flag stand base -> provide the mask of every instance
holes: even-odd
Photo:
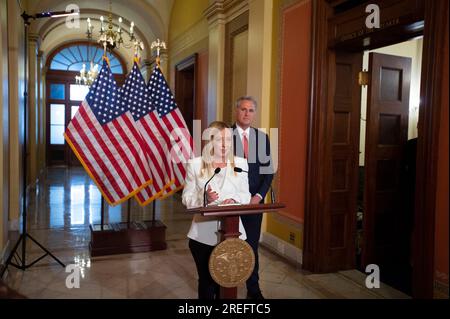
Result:
[[[151,221],[127,222],[104,224],[90,224],[91,236],[91,240],[89,246],[91,257],[118,254],[135,253],[152,251],[157,250],[165,250],[167,246],[165,238],[165,234],[166,226],[159,220]]]

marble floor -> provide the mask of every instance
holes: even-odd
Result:
[[[187,243],[186,235],[190,225],[191,217],[184,214],[179,194],[156,203],[156,218],[161,220],[167,227],[166,236],[168,248],[162,251],[94,257],[90,257],[88,245],[90,240],[89,224],[100,222],[101,197],[96,187],[82,168],[73,168],[56,167],[47,169],[41,181],[29,197],[27,220],[30,234],[66,264],[76,264],[80,270],[80,288],[66,288],[68,272],[48,256],[24,272],[10,266],[4,278],[6,284],[29,298],[173,298],[196,299],[197,276],[194,262],[191,256]],[[378,289],[367,289],[364,284],[366,275],[356,270],[325,274],[311,274],[287,262],[266,248],[260,247],[260,284],[265,298],[309,299],[332,298],[409,298],[406,295],[384,284]],[[128,209],[127,204],[105,209],[105,222],[115,222],[126,221]],[[133,202],[130,208],[132,220],[152,219],[152,204],[145,208],[140,207]],[[27,263],[41,255],[41,250],[29,240],[27,245]],[[238,297],[244,298],[246,293],[245,287],[238,287]],[[16,243],[16,238],[11,238],[12,243]]]

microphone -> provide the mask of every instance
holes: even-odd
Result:
[[[271,189],[271,203],[274,204],[275,202],[275,194],[272,186]]]
[[[273,188],[273,187],[270,188],[271,196],[271,202],[274,203],[275,203],[275,194]],[[242,173],[243,172],[248,173],[248,171],[246,171],[239,167],[235,167],[234,170],[234,171],[238,173]]]
[[[234,171],[238,173],[243,173],[241,172],[248,173],[248,171],[246,171],[239,167],[234,167]]]
[[[204,188],[204,195],[203,193],[204,201],[203,206],[206,207],[207,207],[207,195],[206,188],[209,183],[221,170],[220,166],[219,168],[218,166],[214,171],[214,173],[212,177],[205,183]]]

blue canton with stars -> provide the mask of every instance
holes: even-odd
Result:
[[[150,96],[143,77],[136,62],[134,62],[131,73],[128,75],[122,88],[119,89],[120,95],[119,105],[124,108],[128,109],[132,114],[135,121],[136,121],[153,111],[153,108],[151,104]]]
[[[153,106],[157,109],[158,114],[161,118],[165,116],[172,111],[177,108],[174,97],[159,67],[157,65],[153,70],[148,86],[151,95],[151,99]]]
[[[90,89],[86,97],[87,102],[100,124],[104,125],[120,116],[127,111],[126,107],[122,107],[119,103],[119,91],[117,87],[111,71],[106,61],[103,61],[102,67],[96,79]]]

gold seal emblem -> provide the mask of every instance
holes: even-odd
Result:
[[[250,277],[255,265],[255,257],[251,246],[245,241],[238,238],[231,238],[223,241],[215,247],[209,259],[209,270],[213,280],[221,286],[228,288],[235,287],[244,282]]]

